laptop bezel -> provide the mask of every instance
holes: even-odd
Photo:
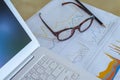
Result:
[[[27,44],[29,45],[24,46],[26,47],[24,48],[19,52],[16,54],[18,55],[16,55],[8,62],[1,68],[0,69],[0,74],[1,80],[5,79],[11,72],[12,74],[12,71],[14,71],[27,57],[31,55],[33,51],[34,51],[40,46],[38,42],[28,27],[25,23],[21,16],[19,14],[16,9],[12,3],[12,1],[10,0],[3,0],[14,15],[23,28],[31,39],[31,42]],[[14,65],[11,65],[12,64]]]

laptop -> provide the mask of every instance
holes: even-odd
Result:
[[[0,0],[0,80],[100,80],[83,69],[81,68],[82,69],[76,67],[71,63],[47,49],[46,48],[40,47],[40,45],[26,24],[13,5],[11,1],[12,0]]]

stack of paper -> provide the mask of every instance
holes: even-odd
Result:
[[[101,26],[96,20],[94,20],[91,27],[86,31],[82,33],[76,30],[75,34],[69,39],[65,41],[58,41],[56,38],[47,28],[42,22],[39,16],[39,14],[40,12],[42,17],[49,26],[50,27],[55,31],[60,31],[58,30],[64,29],[69,27],[73,27],[79,24],[85,19],[89,17],[91,15],[86,14],[83,10],[71,4],[69,4],[64,6],[60,5],[64,2],[66,2],[70,1],[75,2],[72,0],[53,0],[42,9],[26,21],[32,31],[37,38],[41,45],[42,46],[48,48],[54,52],[65,58],[70,61],[75,65],[78,67],[83,67],[91,73],[103,80],[119,80],[120,78],[120,55],[116,52],[115,52],[113,48],[109,47],[113,44],[116,44],[120,42],[120,35],[119,37],[120,31],[120,22],[119,17],[116,16],[112,14],[101,10],[87,4],[84,4],[89,10],[103,22],[106,27]]]

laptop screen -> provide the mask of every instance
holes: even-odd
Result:
[[[11,59],[22,49],[29,43],[31,42],[31,39],[30,38],[24,30],[21,25],[17,20],[10,10],[7,6],[3,0],[0,0],[0,68],[1,68]]]

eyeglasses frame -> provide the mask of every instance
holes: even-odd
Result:
[[[63,41],[67,40],[72,37],[76,29],[78,29],[79,32],[84,32],[89,29],[89,28],[93,22],[94,18],[94,15],[93,15],[90,17],[86,19],[77,26],[70,28],[66,28],[62,30],[60,30],[56,32],[53,31],[43,19],[41,16],[41,13],[39,13],[39,16],[41,20],[47,28],[51,31],[54,36],[56,36],[59,41]],[[59,34],[67,30],[71,30],[69,29],[73,30],[71,31],[71,35],[68,37],[64,39],[59,39]],[[65,2],[61,4],[63,5],[61,6],[68,4],[73,4],[80,8],[84,11],[89,14],[89,12],[84,8],[80,6],[80,5],[73,2]],[[82,27],[79,27],[83,24],[85,24],[83,23],[89,20],[91,19],[91,22],[87,28],[82,31],[82,30],[79,29]]]

